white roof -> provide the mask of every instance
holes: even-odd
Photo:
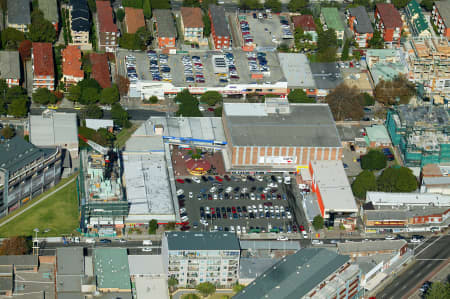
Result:
[[[267,116],[268,114],[266,110],[265,105],[264,103],[224,103],[223,106],[224,111],[227,116]]]
[[[402,205],[421,206],[433,205],[436,206],[450,206],[450,195],[445,195],[430,193],[399,193],[377,192],[367,192],[366,197],[366,202],[371,202],[375,205],[379,205],[398,206]]]
[[[279,53],[278,55],[283,73],[286,78],[288,82],[288,87],[314,88],[315,88],[315,84],[313,76],[308,59],[305,54],[293,53]]]
[[[57,112],[46,110],[40,115],[30,115],[30,137],[31,143],[37,146],[51,146],[78,143],[77,117],[75,113]]]
[[[135,277],[135,284],[137,299],[157,298],[160,299],[169,299],[168,286],[167,278],[161,278],[139,277]]]
[[[319,188],[324,207],[326,212],[356,212],[358,211],[354,197],[341,160],[331,160],[329,161],[312,161],[311,163],[313,171],[313,179]]]
[[[113,127],[113,120],[105,119],[86,119],[86,127],[90,128],[94,130],[99,130],[97,129],[104,128]]]
[[[133,275],[156,276],[165,276],[165,270],[163,264],[162,255],[129,255],[128,258],[129,263],[130,275],[135,276]]]

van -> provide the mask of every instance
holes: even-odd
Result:
[[[145,246],[152,245],[152,241],[150,240],[143,240],[143,245]]]
[[[91,238],[87,238],[89,239],[86,239],[85,243],[90,244],[95,244],[95,239]]]

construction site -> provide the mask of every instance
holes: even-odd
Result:
[[[432,163],[446,163],[450,162],[450,140],[449,136],[450,130],[450,121],[448,109],[443,106],[426,106],[414,107],[407,105],[400,105],[388,111],[386,125],[393,144],[398,147],[402,155],[403,161],[406,166],[422,166]]]

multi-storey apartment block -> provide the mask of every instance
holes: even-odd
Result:
[[[228,28],[228,24],[226,20],[225,11],[223,7],[215,5],[209,5],[209,17],[211,21],[211,33],[214,44],[215,49],[219,50],[222,49],[231,49],[231,36]]]
[[[198,42],[203,36],[203,28],[204,26],[202,18],[202,12],[200,8],[196,7],[181,7],[181,28],[183,31],[184,39],[188,41],[194,42]]]
[[[62,55],[63,63],[62,61],[63,80],[66,87],[76,84],[84,78],[84,73],[82,69],[81,55],[81,51],[78,47],[73,45],[69,45],[69,46],[62,50]]]
[[[97,18],[99,42],[99,50],[107,52],[115,52],[118,45],[118,29],[114,21],[112,8],[109,1],[96,1],[97,11]]]
[[[91,47],[89,39],[90,25],[90,16],[89,9],[87,4],[87,0],[70,0],[69,11],[69,17],[70,29],[72,40],[72,45],[86,46]]]
[[[385,42],[395,44],[399,44],[400,42],[402,26],[402,20],[400,14],[393,4],[382,3],[378,3],[376,6],[375,14],[376,28],[380,31]]]
[[[431,31],[428,25],[428,23],[425,17],[419,4],[415,0],[411,0],[405,8],[405,12],[407,17],[406,19],[409,23],[409,27],[411,31],[414,36],[423,37],[431,37]]]
[[[5,80],[8,85],[8,87],[17,86],[20,84],[21,75],[19,51],[0,51],[0,79]]]
[[[158,45],[160,49],[169,48],[174,48],[176,45],[177,32],[173,17],[171,10],[165,9],[156,9],[153,11],[154,23],[156,26]]]
[[[240,250],[239,241],[234,233],[222,232],[205,232],[201,233],[191,232],[169,232],[164,235],[162,243],[162,254],[165,260],[165,265],[168,269],[168,275],[177,279],[180,286],[194,286],[200,283],[206,282],[210,282],[217,285],[230,287],[238,281]]]
[[[323,25],[324,23],[324,30],[333,29],[336,33],[337,39],[343,41],[344,37],[345,28],[340,15],[337,8],[333,7],[325,7],[321,9],[321,14],[320,18]]]
[[[434,4],[432,14],[432,23],[436,26],[438,31],[441,36],[448,38],[450,38],[450,2],[448,1],[436,1]]]
[[[52,43],[33,43],[32,46],[33,75],[33,90],[40,88],[46,88],[53,92],[55,85],[55,76]]]
[[[366,10],[363,6],[356,7],[347,9],[347,17],[350,28],[354,33],[356,44],[357,42],[358,47],[364,48],[368,46],[368,42],[372,39],[373,35],[373,28],[370,20]]]

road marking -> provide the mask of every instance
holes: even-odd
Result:
[[[447,259],[415,259],[418,261],[428,261],[443,260],[449,260]]]
[[[445,236],[443,235],[439,237],[438,238],[423,249],[419,252],[414,255],[416,256],[420,255],[420,254],[431,246],[443,237]]]

